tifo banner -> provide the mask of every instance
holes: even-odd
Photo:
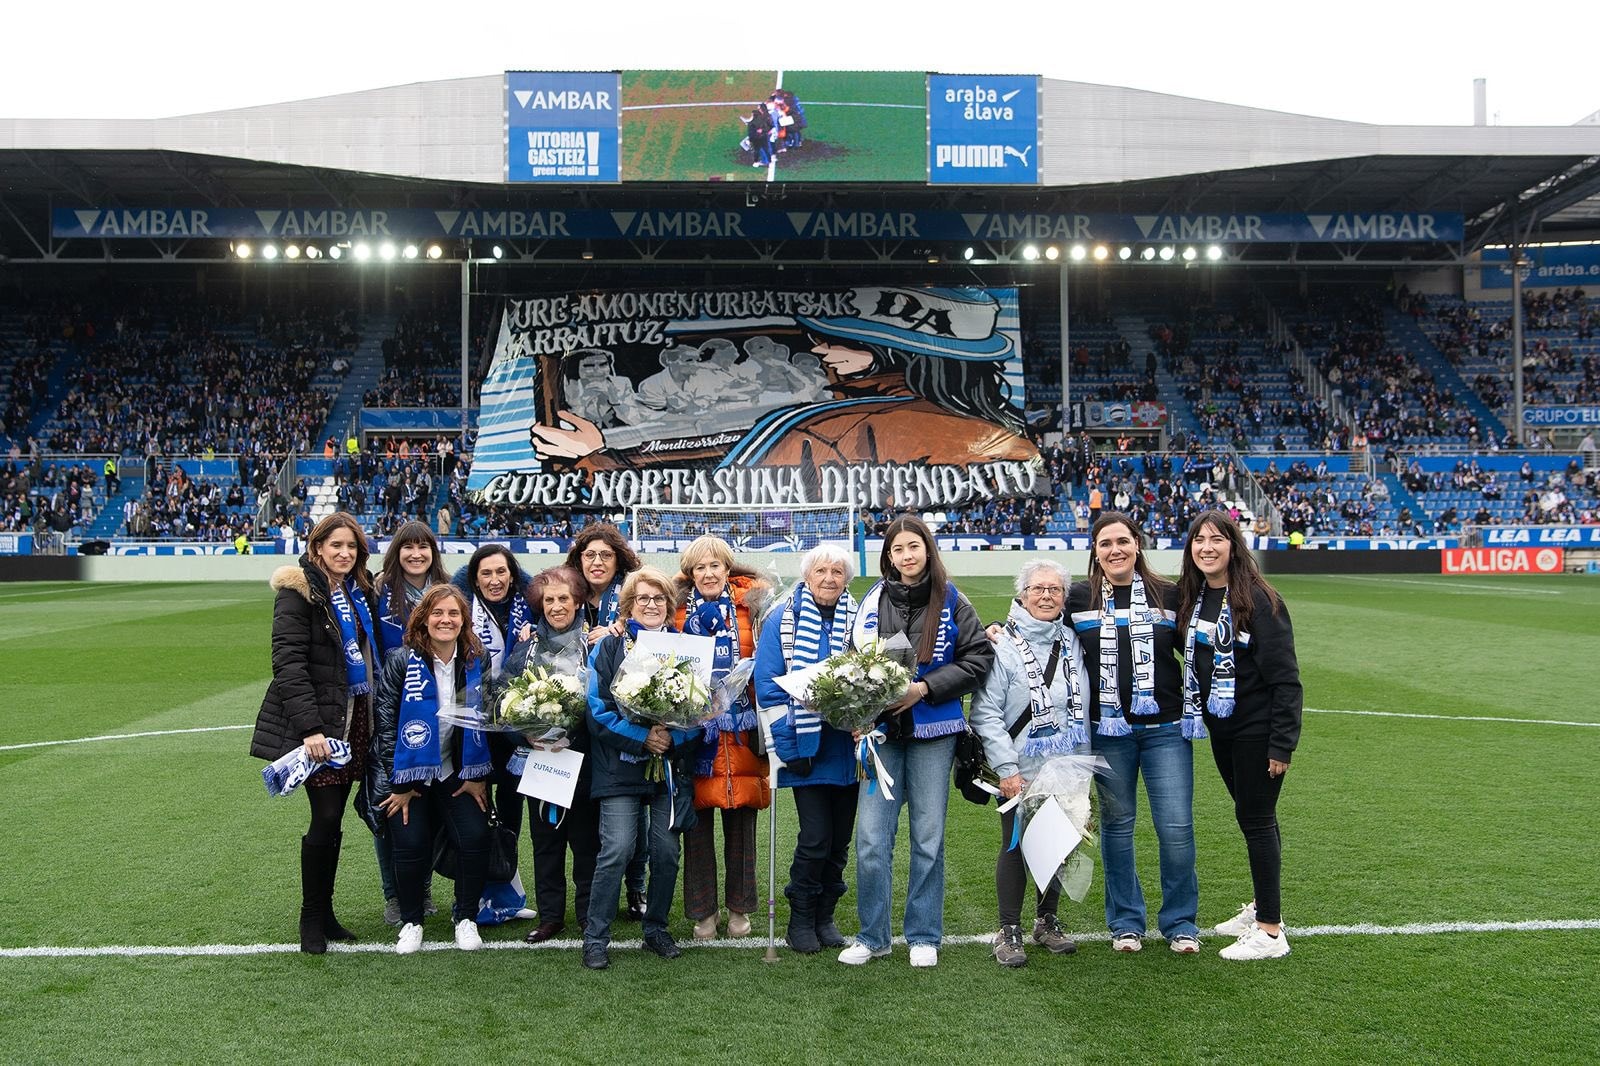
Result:
[[[618,133],[620,116],[620,76],[614,72],[594,73],[506,72],[505,79],[507,182],[598,183],[619,181]]]
[[[751,70],[743,71],[689,71],[655,70],[622,73],[622,178],[626,181],[686,181],[926,182],[927,88],[923,72]],[[784,39],[753,10],[752,42]]]
[[[1076,402],[1071,405],[1071,423],[1073,428],[1122,428],[1157,429],[1167,421],[1167,409],[1164,403],[1152,401],[1109,401],[1105,402]]]
[[[1441,552],[1441,574],[1472,574],[1559,573],[1563,571],[1564,549],[1557,547],[1539,548],[1465,548],[1447,549]]]
[[[469,489],[490,504],[624,509],[639,504],[780,507],[793,504],[853,502],[862,507],[940,507],[1043,491],[1038,448],[1022,435],[1023,382],[1016,289],[864,287],[815,290],[671,290],[590,292],[506,299],[494,357],[482,391],[479,431]]]
[[[1531,287],[1558,287],[1579,286],[1600,282],[1600,244],[1524,247],[1521,254],[1530,263],[1522,268],[1522,284]],[[1512,283],[1507,248],[1486,248],[1482,253],[1481,287],[1485,289],[1511,289]]]
[[[917,211],[874,209],[788,211],[768,208],[619,210],[483,208],[442,210],[397,208],[56,208],[52,213],[52,235],[57,238],[128,239],[216,238],[300,241],[360,241],[454,239],[636,239],[753,240],[915,239],[995,242],[1218,243],[1231,246],[1267,243],[1386,242],[1459,242],[1464,218],[1460,213],[1349,213],[1334,215],[1247,212],[1189,215],[1126,215],[1093,213]],[[927,160],[920,154],[915,165],[925,169]]]
[[[958,75],[932,74],[928,80],[929,179],[931,184],[1036,184],[1039,179],[1039,81],[1037,77],[1012,75]]]
[[[1600,426],[1600,406],[1557,405],[1542,405],[1524,407],[1524,420],[1528,425],[1557,427],[1580,426],[1585,427]]]

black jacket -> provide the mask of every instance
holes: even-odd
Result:
[[[930,688],[926,703],[939,704],[963,697],[977,690],[992,668],[995,655],[993,644],[987,638],[981,620],[967,598],[957,589],[954,621],[958,634],[951,662],[931,671],[921,679]],[[883,593],[879,602],[879,636],[884,639],[902,632],[915,649],[919,647],[926,623],[937,624],[943,603],[929,610],[930,582],[909,586],[895,580],[885,580]],[[888,739],[913,739],[912,708],[882,719]]]
[[[394,754],[398,731],[399,706],[403,692],[409,652],[404,646],[388,651],[378,675],[374,705],[374,727],[364,774],[364,797],[358,804],[358,813],[374,832],[383,833],[387,818],[376,808],[395,791],[391,782]],[[466,664],[458,654],[455,662],[456,692],[464,692],[466,685]],[[457,728],[452,737],[454,766],[461,767],[463,735]],[[417,791],[421,786],[412,785],[400,791]]]
[[[257,758],[273,761],[301,744],[306,737],[319,732],[331,737],[345,737],[349,696],[342,637],[330,601],[327,577],[304,555],[298,564],[279,567],[268,582],[276,592],[272,628],[272,678],[256,720],[250,751]],[[375,660],[381,657],[380,636],[373,634],[370,650]],[[376,628],[377,606],[369,595],[368,604]]]
[[[1182,715],[1181,647],[1176,621],[1178,592],[1175,585],[1168,585],[1164,597],[1150,597],[1147,607],[1161,611],[1161,620],[1153,626],[1152,638],[1155,658],[1154,695],[1161,712],[1155,715],[1136,715],[1131,713],[1133,659],[1127,625],[1118,625],[1118,672],[1119,696],[1126,720],[1131,724],[1145,725],[1178,722]],[[1093,590],[1088,581],[1074,582],[1069,591],[1067,606],[1070,620],[1083,648],[1085,665],[1090,679],[1090,722],[1099,721],[1099,653],[1100,647],[1099,610],[1091,605]],[[1114,588],[1117,610],[1125,612],[1131,599],[1131,586]]]
[[[1286,605],[1280,607],[1275,615],[1266,593],[1258,592],[1253,602],[1249,632],[1235,633],[1235,713],[1221,720],[1205,711],[1206,728],[1216,738],[1223,741],[1266,740],[1269,758],[1288,763],[1298,743],[1302,722],[1303,691],[1299,676],[1292,625]],[[1203,707],[1209,697],[1214,661],[1211,647],[1196,641],[1196,666]],[[1214,622],[1221,608],[1221,590],[1205,589],[1201,612],[1201,621]]]

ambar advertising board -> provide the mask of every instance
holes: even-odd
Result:
[[[1016,289],[937,289],[864,285],[814,290],[779,289],[606,291],[508,298],[501,312],[496,349],[482,392],[480,430],[468,489],[486,504],[522,509],[556,506],[619,512],[642,503],[766,508],[852,501],[859,507],[937,508],[1032,493],[1041,485],[1039,449],[1023,435],[1023,383]]]
[[[614,183],[619,180],[618,151],[618,120],[621,104],[618,73],[612,72],[536,72],[514,71],[505,73],[506,178],[508,182]]]

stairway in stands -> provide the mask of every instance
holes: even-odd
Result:
[[[57,411],[81,362],[81,353],[78,347],[58,343],[51,346],[53,360],[48,374],[44,398],[37,406],[21,438],[24,443],[29,436],[37,437]]]
[[[363,323],[361,338],[356,347],[348,356],[351,366],[335,398],[318,443],[330,436],[334,437],[342,450],[346,433],[352,421],[358,417],[365,393],[379,384],[384,371],[383,342],[395,335],[399,316],[393,312],[380,312],[366,316]]]
[[[1492,432],[1496,438],[1503,438],[1506,430],[1504,425],[1419,326],[1413,316],[1391,307],[1385,310],[1385,329],[1390,342],[1404,349],[1423,367],[1427,369],[1440,389],[1449,391],[1475,415],[1486,433]]]
[[[1150,328],[1155,322],[1168,320],[1162,316],[1152,318],[1142,314],[1123,311],[1114,316],[1114,322],[1117,330],[1131,347],[1130,367],[1142,380],[1147,355],[1154,351],[1154,343],[1150,336]],[[1157,399],[1164,404],[1175,421],[1177,430],[1184,432],[1193,440],[1200,435],[1200,426],[1187,399],[1183,396],[1179,383],[1172,379],[1158,356],[1156,373]]]
[[[106,539],[125,534],[123,508],[129,499],[138,500],[144,495],[145,481],[143,477],[125,477],[121,481],[118,494],[108,497],[95,517],[82,534],[84,540]],[[136,464],[124,464],[124,469],[136,468]]]

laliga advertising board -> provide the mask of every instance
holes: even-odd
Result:
[[[1564,564],[1564,548],[1481,548],[1473,549],[1458,548],[1441,550],[1441,574],[1485,574],[1562,573]]]

